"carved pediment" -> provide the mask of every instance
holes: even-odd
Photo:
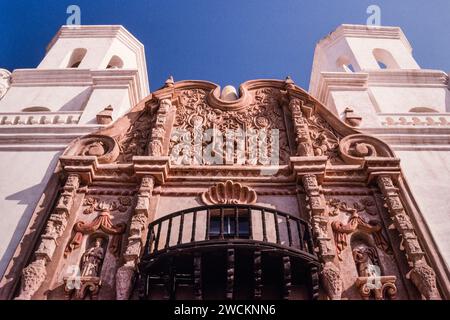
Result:
[[[65,154],[71,156],[96,156],[99,163],[132,163],[135,156],[169,157],[169,161],[172,166],[194,167],[201,165],[225,165],[245,168],[289,165],[291,157],[327,157],[329,164],[362,164],[367,157],[394,157],[389,147],[377,139],[363,135],[340,120],[310,95],[295,85],[289,79],[285,81],[275,80],[260,80],[248,81],[239,87],[240,96],[231,101],[220,100],[220,87],[212,83],[201,81],[184,81],[167,84],[140,103],[127,114],[112,125],[92,135],[78,139],[69,147]]]

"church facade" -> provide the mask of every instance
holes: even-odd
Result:
[[[170,76],[163,87],[149,94],[143,45],[122,27],[98,26],[63,27],[49,46],[47,55],[37,69],[4,71],[4,87],[0,101],[3,174],[7,183],[1,190],[2,206],[12,208],[5,216],[10,226],[2,235],[0,299],[66,299],[73,300],[182,299],[405,300],[450,298],[448,235],[449,208],[445,197],[448,193],[449,159],[448,155],[450,94],[445,72],[420,69],[412,57],[410,45],[399,28],[343,25],[317,44],[309,94],[288,78],[281,80],[253,80],[243,83],[238,90],[205,81],[176,81]]]

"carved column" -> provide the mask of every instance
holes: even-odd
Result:
[[[156,122],[154,127],[152,130],[150,146],[150,156],[162,156],[164,151],[163,152],[164,146],[164,139],[166,135],[166,124],[169,112],[172,107],[172,103],[169,97],[161,100],[156,116]]]
[[[68,220],[73,204],[73,199],[79,186],[80,180],[79,175],[71,174],[67,179],[55,209],[48,219],[44,232],[41,236],[41,239],[38,248],[34,254],[34,260],[26,267],[22,270],[21,289],[19,296],[14,299],[18,300],[30,300],[42,284],[46,276],[46,265],[51,260],[57,245],[57,239],[62,235],[66,228]]]
[[[434,270],[427,264],[424,253],[420,245],[412,223],[403,206],[398,191],[389,175],[381,175],[377,177],[377,181],[384,197],[386,207],[387,207],[391,218],[395,227],[398,231],[402,239],[401,250],[404,250],[409,264],[412,268],[406,277],[412,281],[422,295],[428,300],[435,299],[440,299],[436,284],[436,276]]]
[[[295,138],[297,145],[297,149],[296,156],[314,156],[314,154],[310,137],[308,125],[303,115],[301,108],[303,103],[300,99],[296,98],[291,98],[289,103],[289,107],[292,114],[295,133]]]
[[[342,292],[342,281],[339,268],[333,262],[335,258],[336,254],[332,241],[332,237],[328,234],[328,224],[329,218],[326,209],[326,205],[324,197],[320,192],[320,188],[318,184],[317,177],[313,174],[310,174],[302,176],[303,185],[307,195],[308,207],[310,214],[313,231],[319,250],[319,257],[324,265],[321,274],[324,287],[330,299],[335,300],[340,300]]]
[[[147,226],[149,213],[150,199],[152,195],[154,184],[154,178],[151,176],[144,176],[142,179],[139,191],[137,197],[137,203],[132,217],[126,250],[123,256],[124,260],[124,264],[119,268],[116,274],[116,300],[128,300],[132,289],[132,284],[134,277],[141,250],[144,244],[143,233]]]

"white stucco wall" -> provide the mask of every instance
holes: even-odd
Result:
[[[0,100],[0,112],[19,112],[28,107],[44,107],[49,108],[51,112],[64,111],[82,111],[84,106],[89,98],[92,89],[87,86],[36,86],[32,87],[28,86],[12,86],[2,100]]]
[[[20,152],[12,151],[0,151],[0,206],[1,210],[0,215],[0,276],[3,274],[27,226],[38,201],[54,170],[60,153],[55,151],[24,151]]]
[[[0,279],[29,223],[30,218],[55,167],[59,156],[71,140],[99,129],[103,126],[96,123],[96,115],[110,105],[113,107],[113,122],[149,94],[148,82],[144,48],[142,44],[121,26],[82,26],[75,28],[63,26],[48,47],[47,54],[36,69],[17,69],[12,72],[9,89],[0,101]],[[86,48],[86,54],[78,68],[67,68],[73,49]],[[123,62],[123,69],[106,69],[111,58],[116,54]],[[45,107],[51,111],[36,110],[24,113],[22,109],[30,107]]]
[[[61,38],[55,43],[37,68],[40,69],[50,69],[67,68],[67,63],[69,62],[69,58],[73,51],[78,48],[82,48],[87,49],[86,55],[79,66],[80,69],[99,69],[106,54],[113,41],[113,38],[79,38],[77,42],[72,38]]]
[[[405,172],[407,181],[420,208],[435,240],[448,266],[450,266],[450,203],[449,199],[450,191],[450,151],[428,151],[424,152],[410,151],[396,151],[396,153],[401,159],[402,170]]]
[[[401,161],[402,169],[425,221],[429,228],[446,263],[450,266],[450,183],[450,151],[444,151],[449,149],[450,139],[449,131],[450,95],[448,84],[448,75],[438,70],[422,70],[412,55],[412,49],[407,39],[399,28],[383,27],[370,29],[366,26],[346,25],[338,28],[319,42],[316,48],[310,86],[310,92],[324,103],[327,108],[342,119],[345,108],[349,107],[353,109],[355,114],[362,117],[362,122],[357,129],[364,133],[374,135],[389,143]],[[381,70],[374,56],[373,50],[378,48],[388,51],[397,64],[397,68]],[[354,64],[356,73],[340,71],[336,68],[335,61],[341,56],[348,56]],[[413,108],[430,108],[437,112],[431,112],[409,112]]]
[[[96,115],[103,110],[109,105],[113,106],[113,119],[116,120],[120,116],[130,109],[130,101],[128,92],[128,88],[118,89],[120,88],[114,89],[104,88],[106,89],[95,89],[90,96],[89,100],[86,105],[83,113],[80,119],[80,124],[96,124]]]
[[[327,105],[329,106],[333,105],[335,108],[328,108],[332,111],[342,120],[344,117],[344,111],[347,107],[351,107],[354,111],[357,114],[363,118],[361,126],[368,127],[377,127],[379,123],[375,108],[374,102],[367,91],[361,91],[343,90],[341,91],[337,91],[331,92]]]
[[[369,90],[373,95],[382,113],[408,113],[412,108],[423,107],[431,108],[439,112],[450,112],[450,91],[444,88],[418,88],[414,87],[414,78],[410,79],[411,87],[390,87],[386,86],[382,87],[371,86]]]

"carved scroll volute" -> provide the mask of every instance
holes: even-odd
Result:
[[[384,142],[373,137],[361,134],[353,134],[355,135],[350,135],[341,140],[339,144],[339,152],[342,159],[348,164],[363,164],[366,157],[384,157],[394,158],[394,155],[392,151]]]
[[[169,116],[171,112],[175,109],[170,98],[164,98],[159,101],[159,105],[154,126],[152,130],[150,143],[149,147],[149,151],[151,156],[163,156],[168,148],[168,141],[166,141],[167,132],[171,130],[167,127],[170,125]]]
[[[144,176],[142,179],[139,191],[137,197],[137,203],[131,220],[131,224],[126,249],[124,255],[124,263],[118,270],[116,274],[116,300],[128,300],[131,294],[133,279],[134,279],[137,265],[142,248],[144,244],[143,239],[143,233],[147,226],[150,206],[150,199],[152,195],[154,186],[154,178],[151,176]]]
[[[319,250],[318,255],[323,264],[323,268],[321,274],[323,285],[329,298],[333,300],[340,300],[342,292],[342,280],[340,271],[334,262],[336,254],[328,226],[329,222],[329,218],[326,209],[325,200],[319,186],[316,175],[304,175],[302,178],[303,185],[307,196],[308,208],[311,216],[311,220],[315,239]]]
[[[65,151],[64,155],[69,156],[96,156],[99,163],[113,163],[118,157],[120,152],[119,147],[115,139],[111,137],[105,135],[101,135],[93,134],[78,139],[71,143]]]
[[[4,69],[0,69],[0,98],[1,100],[11,86],[11,74],[8,70]]]
[[[392,179],[389,175],[381,175],[376,179],[384,197],[385,203],[395,227],[399,233],[402,239],[402,243],[400,249],[405,251],[408,262],[412,268],[406,277],[411,280],[416,287],[425,299],[429,300],[434,299],[441,299],[437,289],[435,272],[428,264],[426,260],[425,255],[418,240],[414,227],[408,215],[403,206],[398,190],[395,186]]]
[[[68,221],[69,215],[73,205],[73,201],[76,191],[79,187],[80,179],[78,175],[69,175],[54,211],[50,216],[47,222],[44,233],[41,235],[41,239],[38,248],[34,254],[35,259],[26,267],[22,270],[21,288],[19,296],[15,298],[18,300],[30,300],[40,287],[45,279],[46,275],[46,265],[52,258],[57,246],[57,239],[62,235],[66,228]]]
[[[293,120],[295,134],[295,138],[297,147],[296,156],[314,156],[314,154],[308,126],[302,112],[302,101],[297,98],[291,98],[289,102],[289,108],[291,112]]]

